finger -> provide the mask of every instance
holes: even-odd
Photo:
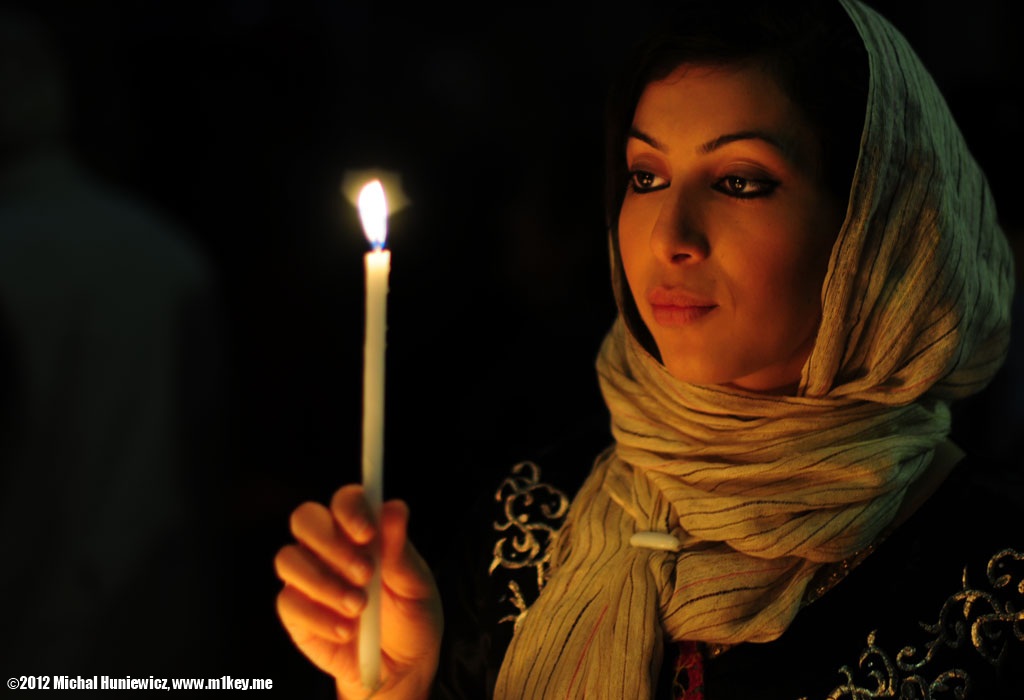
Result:
[[[301,545],[287,545],[278,552],[274,561],[277,574],[282,581],[300,591],[308,598],[345,616],[353,617],[359,614],[365,604],[365,592],[346,583],[339,576],[312,553]]]
[[[363,487],[357,484],[351,484],[343,487],[336,492],[332,498],[331,505],[331,512],[338,525],[345,534],[358,544],[366,544],[371,541],[375,533],[374,518],[365,497]]]
[[[382,538],[382,582],[392,593],[403,598],[422,599],[431,595],[432,587],[432,576],[426,563],[409,540],[407,535],[409,515],[409,508],[403,501],[395,500],[383,503],[381,520]]]
[[[337,572],[358,586],[363,586],[369,581],[372,574],[372,563],[367,552],[356,546],[342,533],[330,511],[320,504],[309,502],[301,505],[293,511],[290,524],[292,532],[298,541],[304,545]]]
[[[324,640],[344,644],[354,640],[357,628],[357,621],[343,616],[309,598],[298,589],[287,584],[277,596],[277,611],[282,623],[297,644],[306,644],[313,636]]]
[[[381,513],[382,544],[381,553],[382,561],[394,564],[398,562],[403,555],[407,541],[407,532],[409,516],[409,510],[407,504],[400,500],[393,500],[383,503]]]

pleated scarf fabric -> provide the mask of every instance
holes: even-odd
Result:
[[[834,247],[822,293],[823,322],[795,397],[769,396],[678,382],[631,336],[621,316],[601,347],[597,372],[611,413],[615,444],[601,456],[576,498],[559,536],[553,572],[542,594],[521,620],[497,680],[496,698],[649,698],[653,694],[665,638],[729,644],[770,641],[783,633],[799,609],[809,582],[823,565],[851,557],[877,541],[892,522],[908,489],[924,471],[949,428],[948,401],[976,392],[990,380],[1006,355],[1013,279],[1012,259],[987,186],[933,81],[901,35],[886,20],[855,0],[840,0],[866,43],[870,72],[866,121],[846,220]],[[679,551],[658,551],[630,546],[631,535],[646,531],[672,534],[682,544]]]

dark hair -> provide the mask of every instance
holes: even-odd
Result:
[[[670,17],[664,19],[655,35],[642,44],[625,66],[610,95],[607,128],[606,179],[606,205],[609,225],[614,229],[626,188],[625,143],[636,105],[646,84],[666,77],[682,63],[712,65],[755,63],[763,66],[815,127],[822,146],[825,187],[841,201],[847,199],[857,158],[866,107],[868,76],[867,53],[852,21],[837,0],[775,0],[771,2],[740,0],[723,3],[704,0],[681,1]]]
[[[626,192],[628,176],[625,159],[626,138],[637,102],[648,83],[666,77],[681,64],[717,65],[758,64],[777,80],[781,90],[794,102],[814,128],[821,145],[824,186],[840,202],[847,201],[858,156],[866,109],[869,67],[866,50],[856,28],[838,0],[732,0],[726,4],[707,0],[680,0],[670,16],[661,20],[658,30],[635,51],[611,89],[608,106],[606,134],[606,217],[614,248],[618,250],[617,218]],[[651,334],[643,323],[627,285],[619,254],[613,256],[613,287],[628,327],[641,344],[656,358],[661,358]]]

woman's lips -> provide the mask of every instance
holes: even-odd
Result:
[[[659,287],[649,292],[648,299],[655,322],[662,326],[681,326],[690,324],[704,317],[718,307],[713,301],[694,296],[684,291],[670,288]]]
[[[704,317],[716,308],[715,306],[696,306],[682,307],[674,306],[652,305],[652,312],[655,322],[662,326],[681,326],[690,324]]]

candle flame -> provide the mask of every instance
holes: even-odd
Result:
[[[384,247],[387,231],[387,204],[383,186],[380,180],[374,179],[363,186],[358,197],[358,208],[365,235],[375,250],[380,250]]]

